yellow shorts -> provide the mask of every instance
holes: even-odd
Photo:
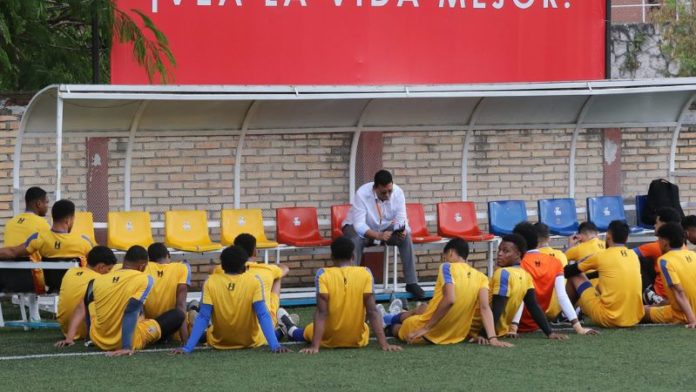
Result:
[[[579,291],[582,290],[578,303],[583,313],[592,319],[596,323],[604,327],[622,327],[622,325],[618,325],[609,315],[609,313],[605,306],[601,301],[599,293],[596,290],[594,286],[587,283],[588,287],[583,290],[579,287]]]
[[[274,326],[278,326],[277,313],[280,307],[280,300],[279,296],[275,293],[271,293],[267,302],[267,305],[273,321]]]
[[[417,315],[414,315],[404,320],[398,332],[398,338],[403,341],[407,341],[408,335],[424,326],[426,322],[423,318]],[[420,338],[413,343],[416,344],[423,344],[427,342],[427,339]]]
[[[337,334],[334,336],[330,336],[325,330],[325,333],[321,343],[321,347],[326,348],[358,348],[367,346],[369,342],[369,331],[367,325],[363,323],[363,331],[356,331],[356,334]],[[312,322],[305,327],[303,335],[305,342],[312,342],[314,331],[314,326]]]
[[[687,320],[686,316],[683,312],[677,311],[670,306],[668,304],[667,306],[651,307],[649,309],[649,318],[652,323],[679,324],[686,324]]]
[[[139,350],[143,349],[148,345],[158,341],[161,337],[161,329],[156,320],[150,319],[145,319],[138,322],[133,338],[133,350]]]

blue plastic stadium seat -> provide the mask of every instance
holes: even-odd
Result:
[[[501,236],[511,234],[515,226],[519,223],[527,220],[527,215],[525,203],[523,200],[509,200],[505,201],[496,201],[488,202],[488,215],[489,231],[497,236]]]
[[[605,232],[612,221],[617,220],[626,221],[624,206],[623,200],[621,196],[602,196],[600,197],[587,198],[587,214],[588,220],[594,223],[600,231]],[[639,227],[631,227],[631,233],[635,233],[643,231],[643,229]]]
[[[649,230],[654,230],[654,226],[647,223],[642,220],[642,213],[647,203],[648,195],[637,195],[635,199],[636,211],[636,216],[637,226]]]
[[[555,235],[570,236],[576,233],[579,225],[577,219],[576,207],[575,200],[570,198],[562,198],[560,199],[546,199],[538,200],[538,209],[539,221],[547,225],[551,233]]]

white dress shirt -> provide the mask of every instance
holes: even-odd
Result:
[[[347,216],[342,225],[352,225],[356,231],[361,237],[365,238],[365,233],[369,230],[380,231],[384,231],[391,226],[395,229],[406,227],[406,232],[410,232],[407,221],[406,206],[405,197],[402,189],[398,186],[394,184],[392,193],[387,201],[380,201],[373,189],[373,181],[361,186],[357,191],[351,208]]]

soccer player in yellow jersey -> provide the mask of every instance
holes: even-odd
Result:
[[[246,263],[247,269],[260,277],[264,285],[264,296],[275,327],[278,326],[278,312],[280,308],[280,295],[282,284],[282,279],[289,273],[289,269],[286,265],[280,264],[267,264],[254,261],[257,255],[256,240],[253,235],[246,233],[241,233],[234,240],[234,245],[240,247],[246,251],[250,259]],[[213,273],[216,274],[225,274],[220,265],[217,265]],[[281,336],[282,332],[277,328],[276,331],[277,336]]]
[[[217,349],[235,349],[259,347],[268,344],[274,353],[288,352],[288,349],[280,345],[277,339],[264,297],[264,286],[260,277],[251,271],[246,271],[245,264],[249,256],[241,247],[232,246],[223,250],[220,257],[224,274],[212,274],[204,284],[200,309],[189,338],[184,346],[175,350],[175,354],[191,353],[206,332],[207,344]]]
[[[14,247],[0,249],[0,259],[5,259],[21,257],[26,257],[37,252],[41,255],[42,261],[54,261],[74,259],[84,260],[93,246],[89,238],[71,232],[75,214],[75,206],[70,200],[60,200],[55,202],[52,208],[53,225],[50,230],[46,230],[34,233],[27,238],[24,243]],[[44,275],[46,284],[49,288],[49,292],[59,292],[60,284],[66,271],[62,270],[45,270]]]
[[[565,253],[567,261],[579,262],[593,255],[606,249],[605,244],[599,237],[599,231],[595,225],[591,222],[582,222],[578,228],[578,233],[569,238],[569,243],[570,247]]]
[[[51,230],[46,218],[49,202],[46,191],[38,187],[30,187],[25,194],[25,212],[14,217],[7,222],[4,232],[4,247],[14,247],[24,244],[31,235],[37,232]],[[41,270],[11,269],[4,269],[0,275],[0,292],[32,292],[43,293],[43,277]],[[38,312],[38,305],[32,311],[32,319],[39,319]],[[38,252],[30,257],[35,261],[41,260]],[[16,257],[14,261],[28,260],[29,259]]]
[[[383,328],[383,320],[374,300],[373,278],[369,268],[352,265],[355,245],[348,237],[339,237],[331,243],[331,257],[336,266],[317,270],[315,279],[317,306],[313,323],[308,325],[304,329],[296,327],[288,316],[281,316],[279,321],[289,339],[310,342],[310,347],[301,350],[302,353],[311,354],[319,353],[320,347],[331,348],[354,348],[367,346],[369,341],[369,328],[365,322],[366,314],[382,351],[401,351],[400,347],[387,343]]]
[[[59,294],[57,317],[62,333],[67,336],[72,317],[77,307],[84,299],[87,287],[90,281],[103,274],[109,273],[117,261],[113,252],[110,248],[98,245],[91,249],[87,256],[87,265],[84,267],[78,267],[68,270],[65,275],[62,282]],[[87,337],[86,325],[83,321],[79,326],[74,339],[79,339]]]
[[[677,323],[686,324],[686,328],[696,328],[696,253],[683,248],[684,240],[684,231],[678,223],[665,223],[657,231],[658,242],[663,253],[659,260],[659,266],[666,285],[666,294],[669,300],[669,305],[661,306],[646,306],[643,322],[662,323]]]
[[[638,323],[644,315],[641,294],[641,286],[640,263],[636,254],[625,246],[630,231],[629,227],[625,222],[616,220],[611,222],[608,228],[606,239],[608,249],[598,253],[580,262],[567,265],[564,270],[565,276],[568,280],[567,290],[570,298],[578,303],[584,314],[588,316],[596,323],[604,327],[631,327]],[[594,287],[584,273],[590,270],[596,270],[599,275],[599,287]]]
[[[153,278],[154,284],[147,301],[144,305],[144,314],[146,318],[153,319],[170,310],[175,308],[186,314],[186,301],[189,287],[191,283],[191,269],[188,262],[172,262],[168,249],[163,243],[155,242],[148,247],[148,257],[150,261],[144,272]],[[188,322],[183,322],[179,330],[179,339],[184,342],[188,339],[189,333]]]
[[[428,303],[427,307],[420,307],[413,311],[384,316],[385,324],[392,334],[409,343],[454,344],[466,340],[478,305],[480,307],[481,316],[488,335],[493,337],[489,340],[490,345],[500,347],[512,347],[510,343],[499,341],[495,334],[492,312],[488,304],[489,290],[487,277],[467,264],[469,247],[465,240],[456,237],[447,243],[443,252],[444,263],[440,266],[432,300]]]
[[[132,355],[135,350],[139,350],[177,331],[184,319],[184,314],[175,308],[154,319],[145,319],[142,315],[143,306],[153,287],[153,278],[143,272],[148,264],[148,254],[144,248],[136,245],[127,250],[121,269],[97,277],[88,284],[84,300],[76,307],[66,338],[56,343],[56,347],[63,347],[73,345],[79,326],[84,320],[89,309],[90,324],[89,331],[90,338],[96,346],[105,351],[109,351],[108,356]]]
[[[549,339],[556,340],[568,339],[566,335],[553,332],[543,311],[537,302],[533,278],[528,272],[521,268],[522,259],[527,251],[527,245],[525,239],[518,234],[511,234],[503,237],[497,253],[497,264],[500,268],[495,271],[492,281],[492,306],[493,319],[497,336],[506,336],[510,330],[510,326],[523,302],[536,323]],[[481,329],[478,335],[478,340],[488,338],[486,329]],[[518,337],[514,333],[512,337]]]

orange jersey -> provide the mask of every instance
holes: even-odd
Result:
[[[656,278],[653,286],[654,292],[664,298],[668,297],[665,288],[662,273],[659,267],[659,259],[662,255],[662,252],[658,243],[658,241],[641,245],[633,249],[639,258],[644,258],[652,260],[654,263],[654,267],[656,274]]]
[[[521,267],[531,275],[533,279],[537,300],[542,310],[546,311],[550,304],[554,293],[556,276],[563,275],[563,267],[560,261],[555,257],[542,253],[537,250],[531,250],[526,253],[521,262]],[[529,332],[537,330],[539,327],[534,321],[530,313],[525,308],[524,313],[519,325],[519,332]]]

